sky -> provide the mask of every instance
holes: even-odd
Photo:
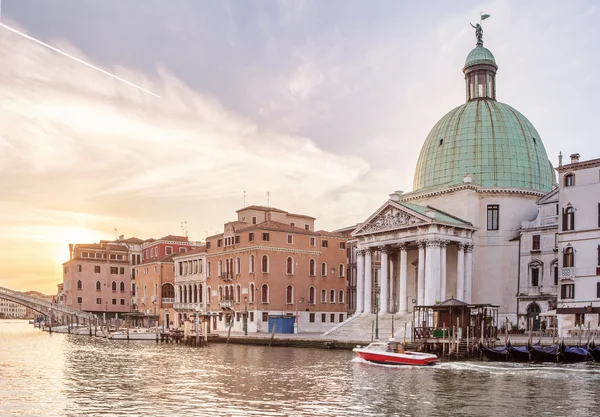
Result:
[[[62,279],[61,263],[68,260],[68,244],[114,239],[117,234],[147,238],[182,233],[181,222],[186,222],[190,240],[200,240],[219,231],[245,203],[266,205],[269,191],[271,206],[317,217],[317,229],[332,230],[361,222],[386,201],[390,192],[412,190],[413,173],[422,144],[433,125],[448,111],[464,102],[463,61],[476,42],[470,22],[477,22],[480,11],[493,15],[483,22],[485,46],[493,52],[498,63],[497,98],[522,112],[539,131],[551,162],[556,165],[559,151],[566,155],[579,151],[583,160],[600,157],[600,142],[595,128],[600,101],[600,11],[593,1],[432,1],[428,2],[333,0],[162,1],[154,0],[3,0],[2,22],[160,95],[156,98],[0,27],[0,286],[53,293]]]

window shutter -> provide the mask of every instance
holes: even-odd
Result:
[[[567,221],[565,209],[564,207],[562,210],[562,230],[565,231],[567,230]]]
[[[600,282],[598,282],[597,285],[597,298],[600,298]]]

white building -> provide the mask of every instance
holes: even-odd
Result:
[[[207,296],[212,290],[206,286],[206,246],[202,246],[187,252],[173,257],[174,269],[175,302],[173,307],[175,311],[175,327],[179,327],[180,323],[187,318],[193,316],[197,313],[207,313],[207,306],[206,301],[211,299]]]
[[[26,307],[22,305],[8,300],[0,299],[0,318],[26,318]]]
[[[582,326],[587,328],[588,324],[594,331],[599,325],[600,303],[600,159],[579,162],[579,154],[573,154],[569,165],[562,165],[557,168],[559,175],[560,229],[558,233],[558,242],[560,277],[560,295],[557,308],[559,332],[563,336]]]

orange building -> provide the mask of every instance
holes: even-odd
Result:
[[[227,329],[228,322],[232,319],[234,331],[267,332],[274,322],[278,322],[279,329],[285,332],[323,332],[346,319],[346,238],[340,234],[314,230],[314,217],[289,213],[279,209],[259,206],[249,206],[237,211],[237,220],[225,224],[223,233],[208,237],[206,243],[206,288],[202,292],[206,294],[206,311],[222,313],[212,323],[213,329]]]
[[[172,324],[174,316],[173,304],[175,300],[174,287],[174,268],[173,260],[174,252],[161,258],[150,259],[137,266],[134,268],[136,295],[134,299],[134,304],[138,312],[143,313],[147,316],[152,316],[158,319],[158,325],[167,328]]]

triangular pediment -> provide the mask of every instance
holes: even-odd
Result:
[[[431,223],[431,219],[413,210],[393,201],[388,201],[355,230],[351,235],[358,236],[383,232],[407,228]]]
[[[554,203],[558,202],[558,188],[559,187],[555,188],[544,196],[540,198],[537,202],[538,205],[546,204],[550,203]]]

